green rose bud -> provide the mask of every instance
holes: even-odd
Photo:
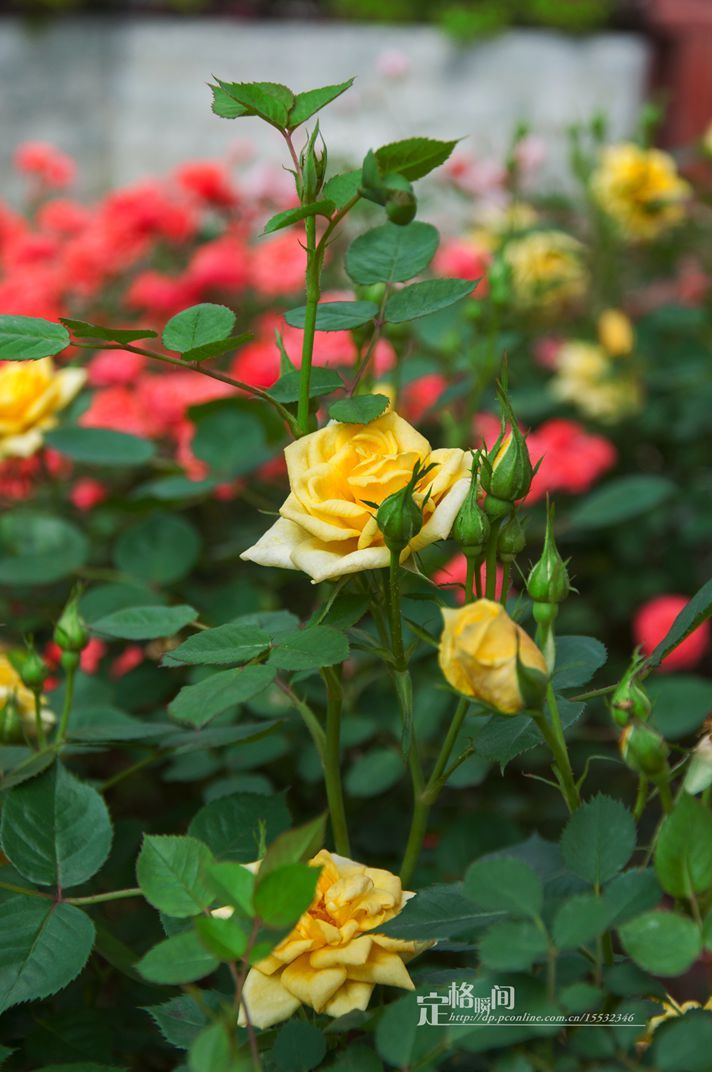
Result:
[[[65,652],[81,652],[89,642],[89,633],[85,623],[80,614],[78,605],[80,592],[75,592],[69,599],[55,628],[53,636],[55,643]]]
[[[414,493],[418,484],[434,466],[423,467],[417,462],[410,480],[405,487],[385,498],[377,510],[376,518],[379,528],[383,534],[385,544],[392,553],[399,555],[422,528],[424,502],[420,505],[414,500]]]
[[[514,561],[524,548],[526,544],[524,528],[516,512],[513,512],[500,528],[497,541],[497,556],[504,563]]]
[[[619,683],[611,698],[610,704],[612,717],[621,726],[627,725],[631,718],[646,722],[652,710],[652,704],[642,684],[637,677],[642,665],[643,660],[636,654],[633,659],[630,666]]]
[[[479,456],[473,453],[473,458],[470,487],[466,498],[455,519],[451,533],[451,537],[459,546],[467,557],[480,558],[484,553],[490,530],[490,523],[486,515],[477,502],[478,484],[478,474]]]
[[[320,134],[318,121],[315,128],[300,155],[301,179],[297,176],[297,188],[300,199],[304,204],[312,203],[317,199],[323,185],[326,170],[327,158],[326,148],[322,138],[322,151],[319,155],[316,150],[316,141]]]
[[[8,652],[8,659],[19,675],[23,684],[33,692],[37,693],[41,692],[49,672],[45,662],[33,647],[29,647],[24,651]]]
[[[498,394],[502,411],[502,431],[491,451],[483,461],[481,476],[481,482],[485,491],[497,499],[507,501],[511,503],[523,498],[529,490],[534,473],[525,439],[521,432],[506,394],[500,386]],[[510,432],[505,434],[507,421],[510,425]]]
[[[527,591],[531,599],[540,603],[559,604],[567,598],[570,590],[570,584],[566,564],[560,556],[555,540],[553,528],[554,508],[553,505],[547,507],[547,524],[543,550],[539,561],[532,567],[527,582]]]
[[[23,720],[14,696],[10,696],[0,708],[0,743],[14,743],[22,740],[23,732]]]
[[[403,226],[408,224],[415,218],[417,210],[417,200],[412,185],[400,175],[387,176],[384,182],[386,188],[385,209],[389,220],[396,225]]]
[[[659,777],[667,768],[668,747],[659,733],[643,722],[633,722],[623,730],[619,740],[619,746],[622,757],[629,768],[638,773],[654,778]]]

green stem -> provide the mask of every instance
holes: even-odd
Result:
[[[392,646],[396,670],[403,672],[407,670],[407,666],[403,643],[400,598],[400,554],[391,550],[389,574],[388,595],[388,604]]]
[[[317,311],[320,293],[321,256],[316,247],[316,219],[312,216],[305,220],[307,261],[306,282],[306,300],[301,363],[297,423],[298,433],[301,437],[310,431],[310,385]]]
[[[39,692],[34,692],[34,698],[35,720],[36,732],[40,751],[44,751],[47,746],[47,739],[42,718],[41,697]]]
[[[138,896],[143,896],[143,891],[139,888],[127,888],[104,893],[79,897],[63,898],[64,903],[75,905],[90,905],[104,903],[116,900],[125,899]]]
[[[482,574],[481,568],[482,566],[482,560],[481,558],[477,560],[475,572],[475,589],[477,598],[480,599],[483,597]]]
[[[638,786],[633,813],[636,822],[640,821],[647,800],[648,780],[646,776],[641,774],[639,777]]]
[[[27,888],[13,884],[4,882],[0,882],[0,890],[4,890],[8,892],[49,900],[53,900],[53,898],[50,894]]]
[[[474,557],[468,554],[466,558],[465,603],[471,603],[474,599],[474,593],[473,586],[476,569],[476,562]]]
[[[580,805],[579,793],[574,780],[567,749],[564,740],[555,700],[549,699],[549,706],[552,717],[552,725],[548,720],[544,711],[533,712],[532,716],[553,757],[563,797],[570,812],[574,812]]]
[[[102,793],[113,787],[134,774],[150,765],[169,754],[172,749],[164,748],[151,753],[143,757],[128,767],[124,768],[116,774],[104,781],[99,788]]]
[[[67,670],[65,681],[65,693],[63,709],[56,739],[55,744],[63,743],[65,741],[68,729],[69,720],[72,708],[75,682],[78,665],[77,666]]]
[[[502,583],[500,598],[500,601],[503,606],[506,606],[508,592],[510,581],[511,563],[508,561],[503,564]]]
[[[431,797],[434,790],[438,790],[429,802],[433,803],[442,786],[438,787],[459,734],[471,700],[463,696],[459,701],[454,713],[452,720],[429,780],[426,790],[427,795]]]
[[[492,522],[486,550],[486,589],[485,587],[486,598],[490,600],[495,600],[496,596],[496,580],[497,548],[498,536],[501,520],[497,519]]]
[[[427,828],[430,807],[421,797],[415,799],[409,833],[400,871],[400,878],[402,885],[406,887],[411,879],[421,851]]]
[[[666,815],[672,811],[673,807],[673,800],[667,778],[664,777],[656,781],[661,803],[663,810]]]
[[[326,737],[318,718],[310,706],[291,689],[289,685],[277,678],[276,684],[291,701],[301,716],[317,750],[323,770],[325,767]]]
[[[322,675],[327,691],[326,737],[324,753],[324,770],[327,799],[335,848],[340,855],[350,856],[350,844],[341,783],[340,731],[343,700],[343,692],[339,673],[334,667],[322,669]]]

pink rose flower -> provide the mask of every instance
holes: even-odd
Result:
[[[632,626],[635,643],[640,646],[645,656],[650,655],[657,645],[665,636],[677,617],[686,606],[689,601],[688,597],[676,594],[666,594],[653,598],[636,611]],[[706,620],[663,660],[660,667],[661,671],[671,671],[691,669],[697,665],[709,649],[711,634],[710,620]]]

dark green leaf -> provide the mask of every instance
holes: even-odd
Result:
[[[654,907],[660,902],[662,892],[652,868],[644,870],[630,870],[616,876],[605,888],[603,898],[609,910],[609,926],[618,926]]]
[[[114,467],[142,465],[151,460],[155,453],[155,445],[149,440],[135,435],[104,428],[94,428],[74,426],[67,426],[45,433],[46,444],[76,462],[96,466],[109,466]]]
[[[633,817],[626,807],[618,800],[599,794],[581,806],[570,818],[561,838],[561,848],[565,862],[573,872],[594,885],[599,885],[611,878],[626,865],[634,850],[636,841],[636,829]]]
[[[345,635],[330,626],[312,626],[281,637],[276,641],[269,658],[269,664],[277,669],[292,670],[316,669],[343,662],[349,656],[349,646]]]
[[[91,630],[99,636],[131,640],[147,640],[173,636],[197,617],[197,611],[188,605],[178,605],[171,607],[155,606],[133,607],[120,610],[99,619],[91,625]]]
[[[121,343],[131,343],[143,339],[157,337],[157,332],[148,328],[134,328],[130,329],[108,328],[84,321],[65,318],[60,318],[62,324],[69,328],[76,338],[88,338]]]
[[[379,928],[379,933],[407,940],[443,940],[474,931],[490,924],[502,910],[498,908],[496,913],[482,913],[476,909],[471,897],[465,896],[461,882],[450,885],[436,885],[422,890],[407,902],[398,916]]]
[[[397,783],[404,776],[404,763],[399,751],[393,748],[376,748],[356,759],[349,768],[345,778],[345,785],[349,795],[358,798],[365,798],[379,795]]]
[[[271,1057],[275,1064],[278,1072],[308,1072],[319,1067],[326,1054],[326,1042],[322,1033],[316,1026],[304,1021],[293,1020],[280,1027],[271,1052]]]
[[[570,898],[559,907],[553,920],[552,933],[557,949],[571,949],[588,944],[601,935],[608,927],[610,915],[609,907],[605,900],[594,894],[583,893]]]
[[[692,598],[676,618],[667,634],[657,646],[648,660],[648,664],[653,667],[658,666],[664,657],[673,650],[703,622],[709,618],[712,613],[712,579],[710,579]]]
[[[196,457],[208,463],[214,474],[225,479],[232,479],[252,472],[274,455],[274,448],[267,444],[264,426],[255,413],[245,411],[231,404],[222,403],[205,409],[196,419],[196,431],[191,444],[191,448]]]
[[[278,213],[270,218],[266,224],[263,233],[269,234],[313,216],[320,215],[328,218],[334,212],[336,207],[333,201],[327,199],[301,206]]]
[[[282,795],[269,796],[250,793],[242,793],[219,798],[207,804],[196,813],[189,827],[189,833],[204,842],[218,859],[235,861],[243,863],[254,861],[260,853],[260,829],[264,829],[265,838],[268,844],[289,827],[290,817]]]
[[[5,854],[24,877],[39,884],[69,888],[84,882],[97,872],[107,858],[112,843],[112,829],[108,811],[102,797],[90,786],[79,781],[58,762],[53,767],[27,783],[10,790],[5,799],[0,826],[0,839]]]
[[[263,858],[258,875],[258,885],[262,883],[271,872],[295,863],[304,863],[317,853],[324,843],[326,819],[325,815],[321,815],[297,828],[283,832],[272,842]]]
[[[155,513],[121,533],[114,547],[114,560],[119,570],[147,583],[160,585],[171,584],[187,576],[197,561],[201,546],[201,539],[195,527],[185,519],[175,514]]]
[[[362,326],[375,318],[378,313],[378,307],[375,303],[368,301],[335,301],[320,303],[317,308],[316,325],[316,331],[335,331],[348,330]],[[290,326],[300,329],[304,329],[306,307],[299,307],[285,313],[285,320]]]
[[[89,552],[89,544],[87,538],[76,526],[60,518],[29,509],[19,509],[0,515],[0,585],[15,586],[35,586],[53,583],[72,573],[85,562]]]
[[[163,984],[178,984],[196,981],[213,972],[218,967],[218,960],[206,950],[193,930],[188,930],[168,938],[152,948],[137,964],[137,969],[144,978],[151,982]]]
[[[194,916],[210,906],[213,899],[212,888],[207,877],[207,870],[213,859],[210,850],[201,842],[193,837],[154,835],[145,835],[136,866],[137,881],[145,897],[153,906],[171,916],[180,917]]]
[[[680,1017],[674,1017],[668,1023],[660,1025],[654,1035],[652,1050],[655,1067],[661,1072],[708,1072],[712,1045],[712,1010],[692,1009]]]
[[[190,637],[176,648],[166,653],[163,658],[163,665],[239,665],[254,659],[270,646],[270,638],[267,633],[255,627],[242,624],[238,621],[199,632]]]
[[[168,321],[163,332],[162,339],[166,349],[182,353],[219,341],[224,340],[232,333],[236,318],[233,311],[224,306],[211,303],[202,303],[183,310]]]
[[[569,527],[573,529],[592,530],[620,523],[648,512],[659,506],[673,495],[676,489],[673,482],[663,476],[639,475],[627,475],[610,481],[595,490],[574,506],[568,516]]]
[[[435,279],[413,284],[394,292],[389,298],[385,306],[384,319],[390,323],[402,323],[426,316],[448,307],[470,295],[475,285],[476,280],[450,279]]]
[[[0,1012],[22,1002],[33,1001],[52,995],[69,984],[82,970],[88,959],[94,940],[94,925],[87,914],[74,906],[20,895],[3,898],[0,913]]]
[[[201,1030],[208,1022],[208,1016],[202,1005],[206,1005],[211,1009],[218,1009],[222,995],[202,988],[200,994],[201,1006],[190,995],[181,995],[161,1004],[143,1008],[151,1016],[166,1040],[172,1045],[180,1049],[187,1049]]]
[[[544,959],[547,952],[547,943],[546,936],[533,922],[526,920],[505,920],[494,923],[484,934],[479,943],[480,959],[485,966],[494,970],[511,971],[520,971],[529,969],[536,960]]]
[[[381,416],[388,408],[390,401],[387,396],[380,394],[364,395],[342,399],[332,404],[329,410],[330,417],[343,423],[367,424]]]
[[[184,686],[169,706],[169,712],[176,719],[189,722],[196,726],[202,726],[213,717],[230,708],[251,699],[270,685],[275,677],[275,670],[272,666],[257,665],[235,670],[227,670],[216,673],[194,685]]]
[[[220,960],[226,962],[239,960],[245,952],[249,941],[249,927],[245,927],[240,919],[234,915],[228,918],[207,915],[199,917],[195,920],[195,926],[200,939],[207,949]]]
[[[646,688],[653,706],[650,723],[668,740],[677,740],[686,736],[702,726],[712,707],[709,679],[689,674],[676,673],[672,675],[659,675],[646,681]]]
[[[294,102],[289,112],[288,123],[289,128],[293,129],[303,123],[313,115],[350,88],[355,79],[351,78],[342,83],[326,86],[294,94]]]
[[[9,360],[32,360],[54,355],[65,349],[70,342],[69,334],[64,326],[39,318],[22,316],[0,315],[0,361]]]
[[[598,669],[606,663],[607,653],[605,646],[593,637],[583,636],[564,636],[556,638],[556,663],[552,680],[555,690],[574,687],[579,687],[588,683]]]
[[[465,878],[464,889],[466,894],[480,907],[489,911],[506,911],[518,915],[535,917],[540,914],[543,901],[543,887],[538,875],[524,861],[514,858],[501,857],[496,859],[489,858],[477,861],[469,868]]]
[[[399,226],[389,222],[373,229],[356,238],[347,251],[345,266],[350,277],[357,284],[366,285],[383,282],[389,283],[406,281],[421,273],[431,261],[438,246],[439,238],[437,229],[430,224],[415,221],[406,226]]]
[[[656,839],[654,860],[657,876],[664,890],[674,896],[691,898],[695,893],[701,893],[712,886],[712,813],[701,802],[683,792],[676,802],[672,812],[666,816]]]
[[[443,141],[421,137],[415,137],[384,145],[374,152],[382,174],[398,173],[411,182],[423,177],[446,161],[457,144],[457,140]]]

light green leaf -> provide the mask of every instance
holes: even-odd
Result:
[[[171,607],[155,606],[132,607],[116,611],[94,622],[91,626],[91,631],[103,637],[131,640],[147,640],[173,636],[197,617],[197,610],[187,605],[179,605]]]
[[[373,395],[363,395],[342,399],[332,404],[329,410],[330,418],[346,423],[367,424],[384,414],[390,403],[387,396],[380,394]]]
[[[202,978],[215,970],[220,962],[205,949],[195,931],[187,930],[168,938],[149,950],[136,966],[140,974],[150,982],[165,984],[178,984],[192,982]]]
[[[56,886],[65,889],[81,884],[94,875],[106,860],[112,843],[112,827],[107,808],[100,794],[90,786],[77,780],[57,761],[52,767],[30,781],[9,791],[5,798],[0,825],[0,839],[5,854],[24,877],[41,885]]]
[[[243,116],[256,116],[279,128],[287,128],[289,123],[289,114],[295,103],[295,98],[292,92],[284,85],[269,82],[229,83],[216,79],[217,85],[211,87],[213,94],[213,113],[225,118],[237,118]]]
[[[198,632],[184,641],[181,645],[165,654],[162,661],[163,665],[240,665],[257,657],[270,646],[270,638],[267,633],[255,627],[242,624],[238,621]]]
[[[313,216],[320,215],[328,218],[337,209],[333,201],[326,199],[283,211],[271,217],[266,224],[264,230],[264,235],[272,233]]]
[[[310,386],[310,397],[314,398],[331,393],[344,387],[343,380],[335,370],[327,368],[315,367],[312,371]],[[267,393],[275,400],[284,404],[294,403],[299,399],[300,381],[300,374],[297,370],[283,375],[269,388]]]
[[[249,926],[246,930],[239,917],[234,916],[227,918],[212,916],[199,916],[194,922],[199,938],[208,951],[222,961],[227,962],[239,960],[245,952],[249,941]]]
[[[121,432],[106,428],[94,428],[74,426],[66,426],[45,433],[45,441],[48,446],[76,462],[96,466],[105,466],[116,467],[142,465],[151,460],[155,454],[155,446],[150,440],[131,434]]]
[[[289,111],[288,125],[291,130],[300,125],[350,88],[355,78],[351,78],[342,83],[326,86],[294,94],[294,103]]]
[[[71,905],[19,895],[2,899],[0,914],[0,1012],[20,1003],[45,998],[64,988],[83,970],[92,948],[95,934],[94,925],[86,913]]]
[[[457,144],[457,140],[443,141],[421,137],[414,137],[385,145],[376,150],[375,154],[381,174],[398,173],[411,182],[423,177],[446,161]]]
[[[313,900],[320,869],[301,863],[290,863],[283,866],[271,869],[265,874],[260,870],[254,892],[253,900],[255,912],[268,927],[279,928],[290,926],[296,922]]]
[[[634,850],[636,841],[636,829],[633,817],[626,807],[618,800],[599,794],[581,806],[570,818],[561,838],[561,847],[564,860],[573,872],[594,885],[599,885],[611,878],[626,865]]]
[[[470,866],[465,877],[464,888],[466,894],[479,906],[489,911],[506,911],[517,915],[536,917],[541,913],[543,898],[543,889],[541,881],[531,867],[523,861],[512,857],[478,860]]]
[[[620,523],[648,512],[659,506],[673,495],[676,489],[674,483],[666,477],[640,474],[623,476],[608,482],[577,502],[568,515],[569,528],[590,531]]]
[[[252,901],[255,883],[255,876],[248,868],[239,863],[232,861],[212,862],[207,869],[210,881],[215,890],[216,897],[221,903],[232,905],[248,917],[253,917],[253,905]]]
[[[201,547],[201,539],[195,527],[181,516],[165,513],[155,513],[122,532],[114,547],[114,561],[119,570],[149,584],[163,585],[172,584],[188,575],[198,560]]]
[[[378,313],[378,307],[375,303],[368,301],[335,301],[320,303],[317,308],[316,323],[316,331],[335,331],[348,330],[362,326],[375,318]],[[300,329],[304,329],[306,307],[301,307],[285,312],[285,320],[290,326]]]
[[[686,793],[682,793],[676,802],[672,812],[666,816],[656,839],[654,860],[657,876],[664,890],[674,896],[691,898],[695,893],[701,893],[712,886],[712,813],[702,803]]]
[[[355,283],[365,285],[406,281],[421,273],[431,261],[438,246],[439,238],[437,229],[430,224],[414,221],[406,226],[399,226],[389,222],[366,232],[355,239],[347,251],[345,265],[347,273]]]
[[[225,339],[231,335],[236,319],[234,312],[224,306],[211,303],[201,303],[183,310],[168,321],[163,332],[162,339],[166,349],[182,353]]]
[[[395,292],[390,296],[385,306],[384,319],[389,323],[402,323],[426,316],[448,307],[470,295],[475,285],[476,280],[450,279],[435,279],[413,284]]]
[[[169,712],[176,719],[189,722],[196,726],[202,726],[212,718],[230,708],[253,698],[270,685],[276,676],[274,666],[255,665],[239,669],[222,671],[212,675],[196,684],[183,687],[169,706]]]
[[[291,670],[317,669],[343,662],[349,656],[349,646],[345,635],[330,626],[316,626],[301,629],[276,640],[267,664],[278,669]]]
[[[619,934],[625,950],[640,967],[654,975],[677,976],[686,972],[701,953],[701,936],[699,927],[689,918],[667,911],[649,911],[629,922],[619,929]]]
[[[182,352],[181,357],[186,362],[199,362],[233,352],[254,338],[254,334],[248,331],[235,336],[231,336],[211,342],[207,342]]]
[[[32,360],[54,355],[66,348],[71,339],[65,327],[41,318],[22,316],[0,315],[0,361],[9,360]]]
[[[213,898],[213,891],[207,877],[207,871],[213,859],[210,849],[194,837],[145,835],[137,862],[136,871],[138,883],[145,897],[153,906],[171,916],[180,917],[194,916],[211,905]]]

